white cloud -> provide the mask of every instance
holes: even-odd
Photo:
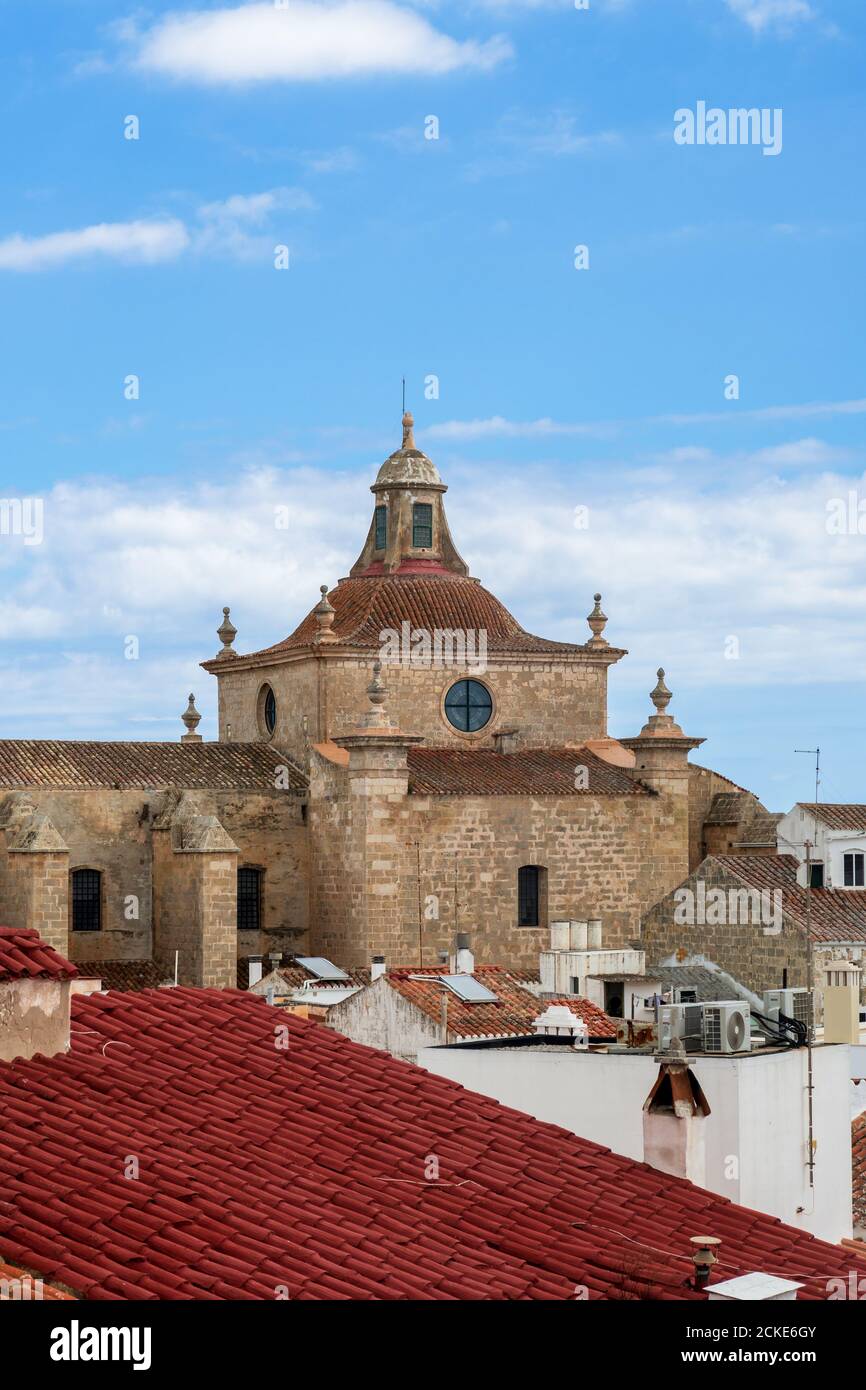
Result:
[[[475,440],[497,438],[534,438],[558,436],[589,435],[597,436],[605,431],[601,425],[559,422],[543,417],[532,421],[513,421],[500,416],[468,420],[453,420],[433,425],[426,430],[426,434],[433,438],[449,440]]]
[[[728,7],[736,16],[744,21],[755,33],[760,34],[774,28],[785,30],[799,23],[817,19],[817,12],[807,0],[726,0]]]
[[[261,81],[301,81],[392,73],[440,75],[461,69],[490,69],[511,55],[511,44],[501,35],[485,40],[458,41],[434,28],[424,17],[387,0],[290,0],[283,6],[270,1],[229,8],[171,13],[135,38],[134,61],[141,68],[178,79],[208,84],[239,84]]]
[[[49,270],[70,263],[107,259],[121,262],[154,264],[174,260],[186,252],[229,256],[239,260],[250,260],[273,252],[273,238],[263,235],[268,225],[282,213],[314,210],[317,204],[304,189],[283,187],[251,195],[241,194],[202,205],[190,225],[177,218],[110,223],[34,237],[15,234],[0,241],[0,270],[25,271]]]
[[[51,233],[43,236],[27,237],[16,234],[0,240],[0,269],[19,271],[32,271],[48,269],[74,261],[108,259],[122,262],[151,264],[175,259],[189,246],[189,235],[182,221],[174,218],[98,224],[75,230]]]
[[[547,417],[531,421],[517,421],[498,416],[467,420],[450,420],[429,427],[426,432],[430,437],[447,440],[476,440],[494,438],[536,438],[579,435],[606,438],[624,428],[647,424],[684,426],[749,421],[780,421],[866,414],[866,397],[847,401],[831,402],[816,402],[794,405],[772,406],[742,410],[734,407],[725,411],[684,414],[670,414],[644,418],[586,422],[557,421]],[[806,461],[815,463],[823,461],[814,458]],[[827,457],[824,462],[840,461]]]

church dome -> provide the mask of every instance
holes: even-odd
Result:
[[[582,649],[574,644],[551,641],[528,634],[502,603],[475,579],[441,571],[437,574],[412,574],[346,578],[327,594],[327,601],[334,611],[331,645],[374,651],[381,649],[383,631],[402,632],[404,622],[412,629],[484,632],[489,653],[572,652]],[[319,625],[313,608],[290,636],[266,652],[273,653],[314,646]]]
[[[411,413],[405,412],[402,420],[403,434],[402,446],[388,457],[380,467],[373,490],[391,486],[411,485],[437,487],[443,486],[441,478],[434,464],[415,444],[413,430],[414,421]]]

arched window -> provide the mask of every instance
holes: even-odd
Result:
[[[545,925],[547,907],[547,869],[536,865],[524,865],[518,869],[518,925],[522,927],[536,927]]]
[[[263,870],[252,867],[239,867],[237,877],[237,930],[242,931],[259,931],[261,924],[261,918]]]
[[[486,726],[491,717],[493,707],[491,694],[481,682],[470,679],[464,679],[455,683],[449,690],[445,699],[445,714],[452,726],[461,732],[475,732]]]
[[[260,729],[268,737],[272,736],[276,727],[277,709],[275,695],[270,685],[265,685],[260,691],[258,699],[259,721]]]
[[[414,503],[413,508],[413,548],[432,548],[432,504],[426,503]]]
[[[101,873],[95,869],[81,868],[72,871],[71,877],[72,897],[72,931],[99,931],[101,927]]]
[[[866,879],[864,879],[864,861],[866,857],[862,851],[852,851],[843,854],[843,882],[845,887],[854,887],[861,888],[866,886]]]

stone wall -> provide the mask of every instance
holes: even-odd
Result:
[[[521,865],[534,864],[547,869],[548,920],[601,918],[607,946],[614,948],[636,939],[641,914],[686,876],[688,836],[687,808],[685,796],[530,796],[424,797],[401,795],[390,779],[377,786],[374,777],[357,778],[316,755],[311,773],[310,825],[312,844],[311,948],[349,967],[368,964],[373,954],[383,954],[391,965],[415,964],[423,948],[425,965],[436,964],[438,950],[452,948],[456,932],[469,932],[478,963],[507,963],[516,967],[538,968],[539,952],[550,944],[548,922],[534,928],[518,926],[517,875]]]
[[[447,689],[457,680],[475,674],[463,665],[444,670],[385,664],[382,677],[389,691],[388,714],[403,730],[423,736],[426,745],[462,747],[489,746],[496,728],[517,728],[517,743],[533,747],[577,742],[606,735],[607,666],[587,659],[557,661],[542,657],[513,658],[503,665],[491,657],[486,672],[475,676],[489,688],[495,705],[492,720],[477,736],[468,737],[455,731],[445,718],[442,706]],[[373,658],[326,655],[246,670],[233,670],[230,660],[220,675],[220,738],[224,740],[230,723],[233,739],[255,740],[264,737],[257,715],[260,689],[266,681],[273,688],[277,706],[277,724],[272,742],[305,763],[310,743],[321,742],[352,727],[367,704],[365,691],[371,677]]]
[[[780,931],[775,931],[773,922],[743,920],[743,912],[726,911],[726,922],[682,924],[675,920],[676,902],[672,891],[643,915],[640,946],[645,950],[648,965],[664,961],[673,956],[704,956],[756,993],[781,986],[783,971],[787,967],[789,987],[801,987],[806,985],[806,946],[803,931],[783,914]],[[681,885],[696,894],[699,880],[711,888],[742,890],[744,884],[716,863],[711,861],[684,879]]]

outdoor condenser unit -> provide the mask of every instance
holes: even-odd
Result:
[[[687,1050],[700,1050],[702,1043],[702,1029],[701,1006],[697,1004],[670,1004],[660,1006],[658,1020],[659,1047],[663,1051],[667,1050],[674,1038],[679,1038]]]
[[[780,1013],[811,1028],[813,1019],[813,1000],[809,990],[800,988],[765,990],[763,997],[764,1012],[772,1021],[778,1021]]]
[[[748,1005],[738,1001],[705,1003],[701,1006],[703,1014],[703,1050],[708,1053],[739,1053],[751,1050],[750,1020],[750,1010]]]

